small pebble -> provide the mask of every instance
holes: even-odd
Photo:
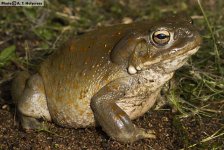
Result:
[[[154,126],[150,123],[148,123],[148,127],[152,127]]]
[[[3,111],[4,110],[8,108],[8,104],[7,106],[6,104],[2,106]]]
[[[167,122],[169,121],[167,117],[162,117],[162,121]]]
[[[133,19],[129,17],[125,17],[122,19],[122,23],[125,24],[129,24],[133,22]]]

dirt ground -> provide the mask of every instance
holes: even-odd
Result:
[[[164,150],[174,150],[182,148],[189,149],[211,149],[214,145],[214,143],[224,145],[223,137],[217,138],[208,142],[208,143],[201,145],[200,141],[220,129],[223,124],[223,114],[220,114],[220,116],[216,116],[213,118],[196,118],[198,117],[182,119],[180,120],[175,118],[176,113],[173,113],[171,108],[167,107],[166,109],[154,111],[150,111],[140,118],[134,121],[138,126],[147,129],[151,129],[155,131],[157,139],[147,139],[141,140],[131,144],[122,144],[109,138],[100,128],[76,129],[66,129],[55,125],[50,123],[47,124],[48,130],[32,132],[26,132],[19,128],[18,124],[16,124],[15,117],[15,109],[11,106],[3,104],[0,110],[0,145],[2,150],[8,149],[13,150],[17,149],[20,150],[35,150],[39,149],[50,150],[54,149],[69,150],[90,149],[88,150],[97,149],[109,149],[113,150],[118,149],[141,149]],[[190,145],[192,146],[194,144],[198,144],[191,148]]]

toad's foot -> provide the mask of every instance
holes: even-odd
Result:
[[[137,133],[138,131],[137,135],[137,139],[145,139],[146,138],[155,139],[156,137],[154,133],[156,133],[152,130],[146,130],[142,128],[138,128]]]
[[[33,118],[34,117],[29,117],[22,115],[19,116],[22,128],[27,132],[29,132],[33,130],[40,130],[47,129],[46,124],[45,126],[44,122],[39,119]]]

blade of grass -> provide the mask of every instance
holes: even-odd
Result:
[[[223,130],[224,128],[220,128],[220,129],[211,135],[203,139],[198,143],[196,143],[192,145],[191,145],[187,148],[191,148],[194,147],[199,144],[204,143],[219,137],[223,136],[224,134]]]
[[[14,55],[15,55],[15,51],[16,47],[17,46],[13,45],[11,46],[10,46],[1,51],[0,52],[0,67],[4,66],[7,62],[9,62]]]
[[[223,77],[223,70],[221,68],[220,61],[221,63],[220,58],[220,56],[218,48],[216,42],[215,34],[214,33],[210,23],[205,12],[203,6],[202,8],[201,1],[199,0],[197,0],[198,4],[203,15],[209,30],[212,38],[214,47],[215,59],[216,62],[215,63],[217,64],[218,70]]]

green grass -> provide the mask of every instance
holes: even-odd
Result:
[[[186,118],[193,117],[199,120],[204,117],[221,119],[223,118],[224,104],[224,80],[223,76],[224,66],[223,62],[224,56],[223,51],[223,45],[219,44],[222,43],[224,37],[219,35],[223,34],[223,21],[216,18],[223,17],[224,14],[214,13],[210,11],[205,11],[203,4],[200,0],[198,0],[198,6],[204,18],[199,25],[203,25],[204,29],[202,33],[204,37],[204,42],[201,49],[199,51],[189,62],[188,66],[183,69],[177,73],[177,80],[181,81],[175,89],[170,91],[168,98],[170,102],[180,113],[178,118],[181,120],[181,118]],[[189,143],[189,139],[187,134],[183,134],[183,142],[186,148],[193,149],[197,147],[205,147],[209,145],[211,149],[222,149],[223,144],[216,144],[216,139],[220,138],[224,141],[224,124],[222,124],[222,127],[216,131],[207,135],[208,136],[194,143]],[[176,127],[181,129],[182,133],[186,132],[183,125],[179,123]],[[215,104],[220,106],[218,110],[217,107],[214,107]],[[223,6],[220,10],[215,11],[220,12],[223,10]],[[217,40],[218,37],[222,39]],[[206,15],[209,14],[210,16]]]
[[[4,49],[0,52],[0,68],[6,65],[14,58],[15,58],[15,49],[16,49],[15,45],[12,45]]]
[[[223,77],[223,69],[221,67],[221,62],[220,55],[217,44],[216,45],[217,41],[215,35],[215,34],[209,21],[205,11],[204,10],[203,6],[201,5],[201,1],[199,0],[197,0],[199,6],[206,22],[208,28],[210,32],[210,36],[211,35],[214,47],[213,50],[214,48],[215,58],[215,64],[217,64],[218,70]]]

